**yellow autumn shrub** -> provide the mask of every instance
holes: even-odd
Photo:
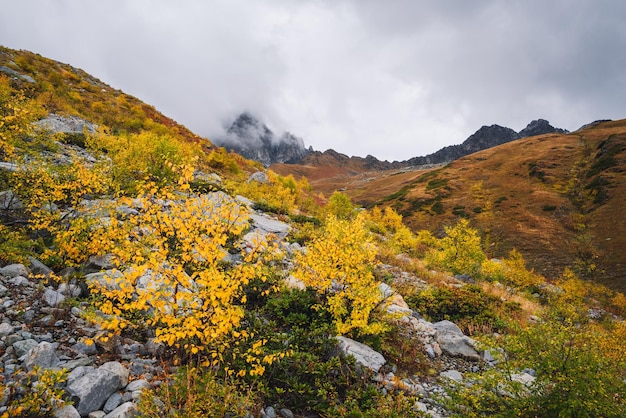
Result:
[[[481,244],[481,239],[476,229],[470,227],[469,223],[466,219],[462,219],[454,226],[445,227],[446,236],[437,241],[438,248],[431,250],[427,255],[427,261],[432,265],[449,269],[455,274],[467,274],[475,276],[479,273],[481,265],[486,259]]]
[[[31,123],[36,120],[44,114],[43,109],[38,105],[36,101],[28,99],[22,92],[16,91],[12,88],[10,78],[3,74],[0,74],[0,161],[15,159],[15,152],[16,148],[21,149],[22,153],[26,152],[26,148],[33,145],[32,136],[33,131]],[[29,145],[25,140],[30,137],[31,144]]]
[[[294,210],[297,197],[299,193],[298,183],[291,177],[283,177],[270,170],[266,170],[267,182],[254,181],[236,182],[231,183],[230,187],[234,192],[252,200],[260,207],[267,211],[278,213],[289,214]]]
[[[115,334],[124,328],[150,326],[155,330],[157,340],[171,346],[183,348],[190,353],[214,352],[216,360],[220,355],[214,351],[230,338],[243,339],[249,337],[244,330],[237,330],[244,315],[243,304],[247,301],[243,289],[253,279],[265,280],[266,269],[264,265],[272,254],[265,251],[269,245],[266,240],[260,239],[243,249],[238,242],[239,237],[248,226],[249,210],[222,193],[184,197],[171,191],[165,191],[154,186],[146,188],[137,198],[120,198],[115,203],[135,210],[125,219],[116,219],[115,213],[89,228],[95,246],[87,249],[93,254],[112,254],[121,265],[119,274],[110,276],[105,283],[94,283],[93,291],[98,294],[97,306],[103,314],[102,327]],[[229,250],[240,254],[241,263],[228,263]],[[255,372],[263,373],[259,362]]]
[[[296,257],[297,267],[293,274],[307,286],[316,290],[322,297],[328,311],[332,314],[337,332],[341,334],[353,333],[360,334],[378,334],[385,329],[384,324],[370,320],[374,309],[381,301],[382,297],[372,271],[375,264],[376,249],[372,242],[371,234],[366,230],[364,215],[359,215],[353,220],[340,219],[330,214],[318,236],[308,243],[306,251]]]
[[[418,253],[422,246],[418,239],[408,227],[404,225],[402,215],[398,214],[392,207],[386,207],[383,211],[378,207],[374,207],[368,214],[368,218],[370,222],[370,228],[374,231],[380,233],[384,238],[383,244],[391,248],[396,253],[404,253],[413,254]]]
[[[352,203],[349,197],[344,193],[337,191],[335,191],[330,197],[327,204],[324,209],[327,214],[334,216],[340,219],[352,219],[357,214],[356,207]]]
[[[114,135],[102,132],[87,136],[86,142],[88,149],[97,156],[106,157],[110,165],[110,174],[113,184],[123,192],[135,193],[139,191],[140,183],[147,180],[161,186],[175,184],[179,177],[179,173],[174,168],[183,165],[194,165],[199,152],[199,146],[183,141],[166,134],[159,134],[149,131],[144,131],[139,133],[132,134]]]

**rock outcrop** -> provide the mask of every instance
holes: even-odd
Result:
[[[214,143],[236,152],[245,157],[262,163],[266,167],[274,163],[294,163],[299,161],[310,152],[305,148],[303,140],[288,132],[278,136],[264,124],[249,113],[244,112],[232,123],[225,136],[212,139]]]
[[[531,122],[523,129],[519,132],[519,136],[522,138],[533,136],[546,134],[553,133],[567,133],[567,130],[562,129],[553,127],[547,120],[543,119],[538,119]]]

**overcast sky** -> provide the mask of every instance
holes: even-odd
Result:
[[[594,120],[626,118],[626,0],[430,0],[175,0],[4,0],[0,17],[0,44],[14,49],[27,49],[87,71],[113,87],[138,97],[206,138],[216,137],[242,111],[250,111],[277,133],[288,130],[319,151],[331,148],[348,155],[373,155],[381,159],[400,160],[433,152],[445,145],[460,143],[483,125],[499,124],[520,131],[531,119],[546,118],[555,126],[572,130]]]

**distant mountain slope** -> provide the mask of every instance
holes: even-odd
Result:
[[[477,131],[465,140],[462,144],[445,147],[435,153],[425,156],[412,158],[407,161],[408,165],[440,164],[452,161],[467,155],[521,138],[551,133],[565,133],[565,130],[553,127],[547,120],[539,119],[531,122],[522,130],[518,133],[512,129],[498,125],[484,126]]]
[[[318,186],[323,193],[332,192],[334,181],[342,176],[368,177],[367,173],[373,171],[406,169],[421,168],[448,163],[464,156],[518,139],[533,135],[553,133],[565,133],[565,130],[553,127],[547,120],[539,119],[531,122],[523,130],[518,133],[511,129],[497,125],[483,126],[461,144],[445,147],[434,153],[420,157],[415,157],[405,161],[397,162],[381,161],[370,155],[364,158],[360,157],[350,157],[330,149],[324,152],[314,151],[308,153],[295,164],[275,164],[271,168],[280,174],[304,175],[319,182],[313,186]]]
[[[565,130],[553,127],[547,120],[541,119],[532,121],[519,133],[511,129],[497,125],[483,126],[461,144],[444,147],[436,152],[425,156],[411,158],[404,161],[382,161],[371,155],[365,157],[349,156],[330,149],[323,151],[314,151],[311,147],[307,149],[302,139],[286,132],[279,136],[248,112],[243,112],[231,125],[224,136],[213,138],[213,142],[247,158],[260,162],[267,167],[273,164],[296,164],[307,166],[326,167],[321,171],[334,172],[330,167],[335,166],[340,172],[357,174],[371,170],[383,170],[396,169],[404,167],[446,163],[478,151],[528,136],[550,133],[565,133]],[[289,168],[279,168],[280,171],[289,171]]]
[[[299,161],[310,152],[305,148],[303,140],[288,132],[278,136],[250,113],[244,112],[234,121],[227,131],[226,136],[214,138],[215,143],[250,159],[260,162],[266,166],[276,163],[294,163]]]
[[[556,133],[534,136],[510,142],[460,158],[447,166],[423,170],[370,173],[366,176],[335,179],[331,186],[343,190],[357,202],[364,205],[392,206],[403,215],[405,222],[415,230],[427,229],[441,235],[444,226],[453,224],[461,218],[469,218],[472,224],[485,232],[491,256],[503,257],[513,248],[518,249],[536,270],[550,278],[557,278],[568,266],[582,276],[601,282],[622,291],[626,290],[626,159],[626,120],[592,123],[570,134]],[[330,189],[331,182],[321,183]],[[314,189],[320,183],[312,181]]]

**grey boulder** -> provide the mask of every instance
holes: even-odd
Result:
[[[435,339],[444,353],[453,357],[462,357],[471,360],[477,361],[481,359],[481,357],[474,347],[475,341],[469,337],[464,335],[457,325],[449,321],[445,320],[433,324],[433,328],[436,330]]]
[[[71,405],[67,405],[63,407],[54,411],[53,416],[55,418],[79,418],[81,417],[77,410]]]
[[[20,276],[24,277],[28,277],[30,273],[28,269],[22,264],[13,264],[0,268],[0,276],[10,279]]]
[[[377,373],[386,362],[385,358],[379,353],[366,345],[346,337],[338,336],[336,338],[338,342],[338,348],[344,355],[353,356],[358,364],[371,370],[376,373]]]
[[[105,416],[104,418],[131,418],[140,414],[136,406],[133,402],[125,402],[114,410]]]
[[[276,220],[264,215],[258,214],[253,214],[249,216],[253,222],[256,229],[263,234],[272,233],[277,235],[283,238],[287,235],[290,229],[289,225],[283,222]]]
[[[60,360],[56,353],[56,347],[54,344],[43,341],[27,353],[23,364],[26,369],[30,371],[37,366],[47,369],[53,369],[59,367]]]
[[[129,371],[120,362],[109,362],[104,364],[99,368],[89,372],[68,384],[66,389],[79,413],[83,416],[100,409],[108,398],[114,393],[128,384]],[[110,413],[116,412],[118,408]]]

